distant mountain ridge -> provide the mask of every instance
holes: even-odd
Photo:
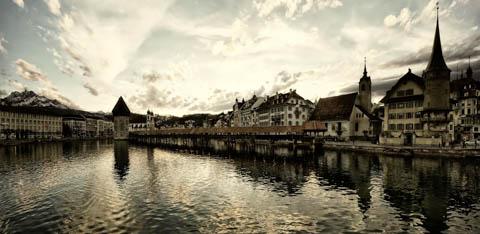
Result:
[[[21,92],[15,91],[11,93],[7,97],[0,99],[0,105],[9,106],[20,106],[39,107],[43,107],[63,109],[71,109],[71,108],[55,99],[50,99],[44,96],[36,94],[35,92],[26,90]]]

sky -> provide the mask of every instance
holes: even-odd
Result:
[[[10,92],[28,89],[76,108],[91,111],[111,111],[119,96],[123,96],[131,110],[143,114],[149,109],[160,115],[179,115],[202,112],[217,113],[231,109],[236,99],[250,99],[252,95],[265,96],[294,89],[302,96],[311,100],[356,91],[366,58],[368,71],[373,83],[373,101],[378,102],[388,89],[410,68],[419,76],[426,67],[433,42],[437,1],[433,0],[163,0],[101,0],[64,1],[58,0],[0,0],[0,96],[7,96]],[[458,72],[466,69],[470,57],[474,72],[480,69],[480,0],[440,0],[439,5],[440,29],[445,58],[454,78],[460,77]]]

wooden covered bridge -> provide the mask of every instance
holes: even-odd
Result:
[[[325,125],[318,121],[310,121],[301,126],[280,126],[258,127],[235,127],[201,128],[182,128],[159,129],[146,131],[130,132],[130,140],[134,142],[154,145],[177,146],[190,148],[203,147],[209,147],[212,140],[219,140],[223,142],[229,147],[238,143],[247,144],[254,147],[257,143],[268,144],[271,146],[278,145],[287,145],[295,150],[298,147],[306,147],[314,149],[322,145],[320,140],[315,136],[321,136],[326,130]]]

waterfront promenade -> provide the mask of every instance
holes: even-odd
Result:
[[[451,147],[429,146],[403,146],[383,145],[375,144],[368,142],[363,141],[335,142],[331,141],[327,141],[323,143],[324,149],[341,150],[348,151],[361,152],[378,153],[391,155],[408,156],[435,156],[458,157],[480,157],[480,146],[477,147],[473,146],[455,146]]]

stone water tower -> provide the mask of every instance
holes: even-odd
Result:
[[[114,140],[128,140],[129,134],[129,125],[130,111],[128,107],[122,97],[120,97],[112,111],[113,118],[114,124]]]

